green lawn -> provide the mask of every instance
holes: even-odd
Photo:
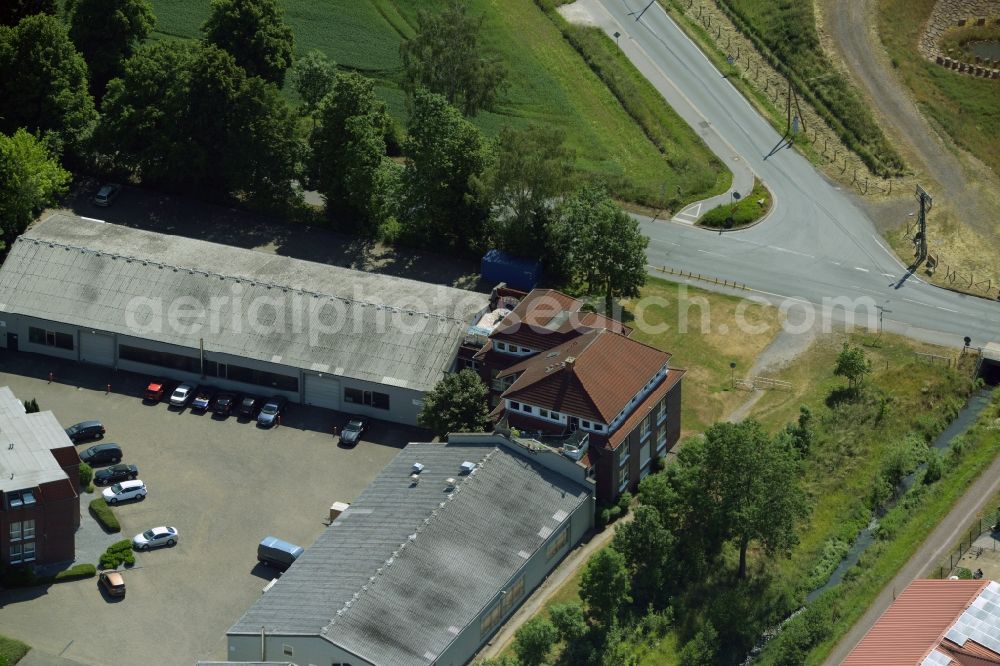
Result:
[[[714,228],[724,228],[727,220],[731,216],[733,220],[733,228],[741,228],[752,224],[763,218],[771,210],[772,198],[770,193],[756,177],[753,189],[749,194],[745,193],[739,201],[732,204],[724,204],[708,211],[698,220],[698,225]]]
[[[649,278],[638,300],[624,302],[629,325],[634,327],[633,338],[673,354],[669,365],[687,370],[682,389],[682,436],[700,432],[735,408],[750,396],[746,391],[732,389],[733,372],[729,363],[736,362],[735,377],[741,378],[780,331],[780,317],[776,308],[746,301],[740,298],[716,293],[655,278]],[[740,319],[751,328],[746,332],[741,331]]]
[[[9,638],[4,636],[0,636],[0,664],[5,659],[7,664],[12,666],[20,661],[24,656],[31,649],[29,645],[15,639]]]
[[[533,123],[562,128],[577,157],[577,166],[583,177],[605,179],[618,197],[655,206],[679,187],[687,201],[726,189],[729,177],[689,127],[670,111],[647,112],[651,103],[666,103],[649,95],[648,84],[624,58],[613,59],[619,78],[627,79],[634,90],[640,91],[644,114],[660,125],[658,133],[644,130],[562,34],[559,25],[531,0],[508,0],[500,4],[489,0],[470,0],[471,14],[485,17],[483,36],[488,45],[499,52],[509,69],[508,89],[496,113],[482,113],[473,120],[489,135],[495,135],[504,124],[522,126]],[[331,0],[322,4],[305,0],[285,0],[286,19],[294,30],[298,55],[319,48],[342,67],[359,70],[376,79],[378,90],[396,119],[405,125],[405,98],[398,85],[401,76],[399,52],[400,41],[413,34],[418,8],[442,7],[443,0]],[[209,11],[203,0],[152,0],[157,19],[155,38],[195,38]],[[610,40],[603,36],[604,44],[591,38],[589,48],[605,51]],[[668,145],[659,147],[649,136],[661,137]]]

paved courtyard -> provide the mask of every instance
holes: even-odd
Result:
[[[115,509],[124,531],[119,535],[104,535],[86,510],[92,496],[81,497],[82,526],[77,549],[78,560],[93,562],[106,544],[161,524],[175,525],[181,536],[177,547],[137,554],[137,565],[125,573],[128,592],[124,600],[113,601],[101,594],[94,579],[0,593],[0,633],[23,640],[35,648],[31,663],[60,663],[45,658],[60,657],[84,664],[131,663],[190,666],[198,659],[226,658],[225,630],[253,603],[272,574],[256,563],[256,545],[263,536],[274,535],[306,547],[324,530],[333,501],[352,501],[407,441],[427,438],[426,433],[384,423],[373,423],[366,440],[353,449],[339,448],[331,434],[331,426],[343,424],[343,416],[324,410],[293,405],[282,426],[266,431],[236,420],[169,410],[166,404],[145,405],[140,398],[147,378],[28,354],[0,353],[0,386],[8,385],[21,400],[37,399],[41,410],[52,410],[63,425],[95,417],[107,427],[106,441],[123,446],[124,462],[136,464],[149,492],[145,502],[123,504]]]

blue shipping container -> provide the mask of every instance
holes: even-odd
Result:
[[[483,282],[492,287],[503,281],[510,287],[524,291],[530,291],[539,282],[541,271],[540,262],[511,255],[496,249],[491,249],[482,257],[481,266],[481,275]]]

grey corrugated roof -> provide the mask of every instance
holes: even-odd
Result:
[[[153,233],[57,212],[38,224],[15,242],[0,272],[0,310],[195,348],[203,337],[206,351],[216,351],[418,390],[430,390],[450,364],[465,331],[489,299],[483,294],[184,238]],[[182,299],[203,305],[203,315],[180,323],[201,323],[198,331],[171,326],[168,307]],[[277,315],[273,303],[281,303],[283,317]],[[163,313],[158,322],[150,302]]]
[[[257,634],[263,625],[269,633],[318,635],[371,662],[383,666],[425,665],[432,661],[495,597],[531,554],[588,498],[590,490],[488,439],[476,444],[410,443],[376,478],[351,507],[338,518],[255,605],[230,629],[230,633]],[[418,461],[426,466],[417,485],[410,482],[411,466]],[[480,464],[473,475],[461,476],[459,467],[464,460]],[[445,492],[445,479],[456,478],[456,491]]]
[[[0,387],[0,492],[30,489],[42,484],[69,478],[51,452],[52,449],[73,446],[64,430],[51,411],[25,414],[23,406],[8,387]]]

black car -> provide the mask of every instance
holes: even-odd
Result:
[[[190,409],[193,411],[203,411],[207,410],[215,394],[215,389],[208,386],[202,386],[198,388],[194,398],[190,404]]]
[[[122,450],[119,445],[112,443],[93,445],[81,453],[80,456],[81,461],[91,465],[100,464],[118,464],[122,458]]]
[[[355,446],[360,440],[362,435],[368,426],[367,420],[361,417],[355,416],[351,416],[348,421],[341,431],[340,436],[340,441],[343,445],[350,446]]]
[[[98,421],[94,420],[80,422],[65,429],[66,434],[74,444],[86,441],[103,438],[106,431],[105,427]]]
[[[257,418],[257,425],[260,427],[271,427],[277,424],[284,410],[288,400],[282,396],[273,396],[267,400],[261,408]]]
[[[239,403],[239,396],[233,393],[227,392],[220,392],[215,398],[212,407],[212,411],[216,414],[222,416],[229,416]]]
[[[239,416],[249,419],[255,418],[259,412],[262,402],[260,398],[250,395],[245,395],[240,402],[238,412]]]
[[[138,478],[138,469],[136,465],[128,464],[115,464],[98,471],[94,475],[94,483],[100,485],[107,485],[124,480],[134,480]]]

